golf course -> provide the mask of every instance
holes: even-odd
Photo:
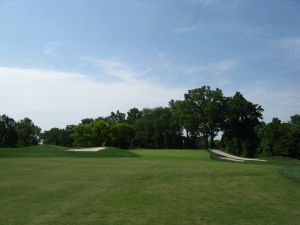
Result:
[[[149,225],[185,225],[199,224],[208,225],[232,225],[236,224],[251,225],[295,225],[300,224],[300,164],[299,160],[277,157],[268,157],[266,162],[234,162],[221,160],[214,154],[204,150],[162,150],[132,149],[126,150],[115,148],[109,148],[96,152],[70,152],[61,147],[50,145],[39,145],[34,147],[14,148],[0,148],[0,225],[55,225],[59,224],[80,225],[98,224],[108,225],[112,224]]]

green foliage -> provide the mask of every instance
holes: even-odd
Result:
[[[158,107],[153,109],[144,109],[142,112],[142,117],[136,121],[135,126],[136,130],[136,134],[135,138],[134,143],[136,147],[166,148],[177,148],[182,146],[181,137],[181,128],[177,122],[173,119],[171,109],[169,108]]]
[[[108,145],[117,147],[125,149],[130,147],[135,133],[135,130],[133,126],[128,124],[129,123],[115,123],[110,127],[108,141]]]
[[[43,143],[46,144],[58,145],[62,146],[71,147],[72,145],[71,133],[74,126],[72,125],[68,125],[65,129],[53,128],[52,128],[49,130],[43,132],[41,136],[42,140]]]
[[[105,119],[112,121],[113,122],[125,122],[126,120],[126,115],[125,113],[121,113],[118,109],[116,112],[117,113],[111,112],[111,115]]]
[[[209,146],[208,139],[210,136],[211,142],[210,146],[213,148],[214,146],[214,139],[221,130],[223,124],[224,118],[225,100],[222,91],[219,89],[213,90],[208,86],[204,86],[196,89],[189,90],[184,96],[185,99],[181,101],[176,101],[172,100],[169,104],[172,109],[174,113],[174,117],[184,128],[186,132],[186,147],[196,147],[197,139],[198,135],[202,135],[204,142],[204,147],[206,148]]]
[[[257,154],[257,150],[258,140],[255,130],[256,126],[260,123],[260,119],[262,118],[262,114],[263,110],[261,106],[252,103],[246,100],[241,93],[237,92],[234,96],[226,99],[225,115],[223,116],[225,117],[223,131],[224,129],[223,140],[228,150],[232,153],[241,156],[241,155],[249,157],[252,157]]]
[[[58,128],[51,128],[51,129],[42,133],[42,139],[44,144],[47,144],[60,145],[60,129]]]
[[[127,122],[130,124],[134,124],[136,120],[141,118],[142,117],[142,113],[139,109],[135,108],[130,109],[127,113]]]
[[[93,120],[89,123],[81,124],[74,126],[72,130],[71,137],[73,141],[73,146],[78,147],[93,147],[105,145],[118,147],[123,148],[127,148],[131,145],[134,135],[134,129],[133,125],[130,125],[124,122],[123,123],[119,122],[114,122],[110,120],[106,120],[96,119],[98,120]]]
[[[28,146],[35,145],[39,144],[40,140],[40,136],[41,130],[42,129],[37,126],[35,126],[31,119],[27,118],[24,118],[24,119],[17,122],[18,143],[18,146]]]
[[[17,143],[18,134],[17,133],[16,124],[15,120],[5,115],[1,115],[0,118],[0,147],[15,147]]]
[[[172,113],[174,122],[184,129],[186,136],[184,140],[184,147],[191,148],[196,148],[197,146],[197,136],[199,136],[199,132],[198,130],[199,126],[199,122],[198,117],[192,103],[190,101],[180,100],[176,100],[178,101],[171,100],[169,103]]]
[[[73,127],[72,130],[71,137],[73,141],[73,146],[80,147],[89,147],[100,146],[104,145],[107,139],[108,134],[109,130],[109,122],[103,120],[97,119],[98,120],[93,120],[89,123],[81,124],[78,125]]]
[[[73,146],[78,147],[90,147],[94,146],[93,143],[93,135],[91,126],[88,124],[79,124],[73,128],[71,135],[71,138],[74,140],[73,145]]]
[[[260,137],[260,148],[261,154],[265,155],[276,156],[276,155],[283,156],[287,156],[296,158],[300,158],[300,119],[299,115],[294,115],[288,123],[281,123],[280,119],[274,118],[269,124],[262,123],[257,129],[258,136]]]
[[[94,121],[94,119],[92,118],[86,118],[81,120],[81,124],[86,125],[84,124],[88,124]]]

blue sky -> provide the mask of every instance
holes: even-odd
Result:
[[[300,1],[296,0],[172,0],[109,0],[50,0],[0,0],[0,92],[1,112],[18,119],[28,116],[44,129],[59,127],[78,122],[81,118],[103,116],[107,115],[110,111],[119,109],[125,111],[134,106],[141,108],[167,105],[170,98],[181,99],[186,91],[206,84],[221,88],[226,95],[231,95],[236,91],[240,91],[250,100],[263,106],[265,110],[264,116],[267,122],[274,116],[286,121],[293,114],[300,113]]]

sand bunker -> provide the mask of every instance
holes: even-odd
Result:
[[[80,152],[94,152],[98,151],[103,150],[106,148],[104,147],[93,147],[91,148],[81,148],[73,149],[75,148],[69,149],[65,150],[67,151]]]
[[[267,160],[255,159],[251,158],[247,158],[235,156],[225,152],[218,150],[210,150],[214,153],[219,156],[223,156],[219,158],[221,159],[235,161],[241,162],[246,161],[259,161],[264,162]]]

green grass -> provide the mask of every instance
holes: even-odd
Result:
[[[295,225],[300,224],[300,161],[279,158],[271,159],[266,163],[245,163],[227,162],[211,159],[207,151],[181,150],[131,150],[109,149],[98,153],[64,152],[62,148],[54,146],[38,146],[29,148],[15,149],[0,149],[0,225],[33,225],[37,224],[52,225],[62,224],[79,225],[98,224],[163,225],[170,224],[174,225],[213,224],[232,225],[236,224],[247,225]]]

